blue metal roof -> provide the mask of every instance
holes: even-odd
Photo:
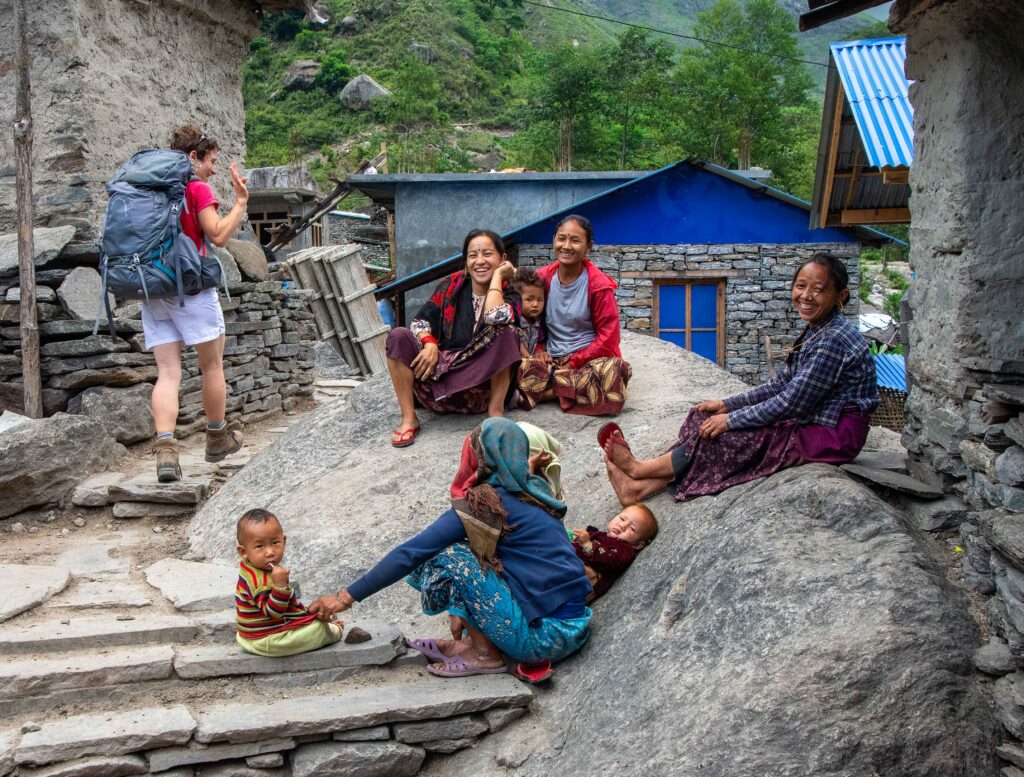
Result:
[[[888,38],[831,43],[830,50],[866,151],[869,164],[879,168],[909,166],[913,158],[913,112],[908,95],[909,84],[905,75],[905,37]]]
[[[906,375],[906,368],[904,356],[900,354],[875,354],[874,358],[876,369],[878,386],[907,392]]]

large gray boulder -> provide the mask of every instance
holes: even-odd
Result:
[[[98,386],[87,389],[69,402],[68,413],[88,416],[99,422],[108,435],[124,445],[148,439],[154,435],[155,431],[151,407],[152,384],[141,383],[125,388],[103,387]]]
[[[367,75],[359,75],[349,81],[339,94],[339,99],[344,106],[354,111],[365,111],[371,108],[375,100],[390,96],[390,92]]]
[[[313,88],[321,67],[315,60],[301,59],[292,62],[285,71],[282,87],[286,90],[298,90],[307,91]]]
[[[125,448],[111,438],[100,423],[85,416],[58,414],[50,418],[33,420],[18,425],[0,434],[0,506],[0,518],[10,516],[30,507],[59,502],[78,482],[94,472],[105,470],[111,461],[125,453]]]
[[[37,268],[45,267],[55,260],[63,249],[73,238],[75,234],[75,228],[71,225],[62,227],[33,229],[33,243],[34,263]],[[17,274],[19,269],[17,233],[0,234],[0,277]]]
[[[595,609],[594,636],[583,652],[560,665],[553,689],[538,698],[531,715],[457,756],[427,764],[429,775],[651,774],[752,775],[991,775],[997,725],[971,678],[970,654],[982,643],[962,592],[948,583],[939,560],[891,508],[835,467],[814,464],[680,505],[665,493],[649,502],[661,521],[662,533]],[[424,429],[413,447],[395,451],[388,442],[399,415],[387,379],[376,378],[297,424],[258,456],[199,511],[190,528],[192,549],[226,561],[234,554],[233,523],[244,510],[261,505],[279,514],[289,535],[289,566],[308,597],[338,589],[445,509],[463,437],[478,419],[420,413]],[[705,360],[656,339],[625,333],[622,350],[635,369],[628,403],[619,421],[638,455],[659,454],[671,444],[688,407],[699,400],[730,395],[745,385]],[[562,442],[563,483],[571,506],[566,525],[602,524],[617,511],[594,436],[604,420],[563,414],[549,404],[528,413],[510,413],[546,428]],[[354,616],[387,618],[407,632],[444,636],[445,623],[421,616],[416,592],[401,583],[354,607]],[[896,434],[873,430],[869,447],[892,448]]]

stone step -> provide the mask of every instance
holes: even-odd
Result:
[[[937,499],[943,496],[943,491],[940,489],[895,471],[862,466],[855,464],[844,464],[839,467],[846,472],[872,484],[923,499]]]
[[[4,595],[0,599],[0,622],[5,621],[43,602],[63,590],[70,580],[70,572],[60,565],[51,567],[28,565],[0,564],[0,579],[4,579]]]
[[[208,564],[165,558],[144,569],[144,574],[148,583],[159,590],[179,610],[185,612],[208,610],[219,610],[234,606],[234,593],[238,578],[238,567],[219,564]]]
[[[228,676],[278,674],[387,664],[405,651],[403,634],[394,626],[380,622],[361,622],[356,624],[346,624],[346,633],[352,625],[357,625],[373,636],[371,640],[356,644],[347,644],[342,641],[315,651],[287,657],[273,658],[257,656],[246,652],[235,644],[223,644],[177,648],[174,660],[175,673],[183,679],[197,679]]]
[[[127,579],[113,579],[108,580],[80,582],[71,590],[67,590],[56,596],[42,606],[46,609],[61,609],[120,608],[124,609],[144,607],[152,605],[154,592],[152,588],[135,583]]]
[[[128,501],[133,502],[149,502],[186,505],[197,505],[207,495],[210,476],[205,474],[193,480],[186,480],[169,483],[160,483],[156,481],[155,474],[114,484],[108,487],[108,498],[110,502]]]
[[[168,645],[117,648],[104,652],[81,652],[54,657],[11,660],[0,663],[0,701],[40,695],[71,689],[93,689],[98,687],[167,679],[173,673],[174,649]]]
[[[200,632],[200,626],[183,616],[171,614],[146,614],[123,620],[110,615],[98,616],[72,617],[65,622],[47,621],[25,626],[6,624],[0,626],[0,656],[55,651],[94,650],[122,646],[141,645],[149,643],[183,643],[193,640]]]
[[[233,703],[214,706],[198,713],[194,740],[206,744],[220,742],[253,742],[281,737],[326,734],[394,722],[414,721],[463,715],[499,707],[520,707],[528,705],[532,698],[532,691],[509,674],[470,677],[445,682],[435,679],[415,683],[356,689],[347,693],[294,698],[255,703]]]

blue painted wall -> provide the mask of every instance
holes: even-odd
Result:
[[[787,244],[834,242],[840,243],[857,242],[857,236],[853,229],[831,228],[811,231],[808,227],[808,210],[773,198],[697,166],[684,163],[606,193],[573,208],[572,212],[586,216],[594,224],[596,244]],[[514,242],[520,244],[542,244],[551,242],[555,227],[563,214],[558,214],[514,232]]]

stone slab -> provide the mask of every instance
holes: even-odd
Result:
[[[365,623],[360,625],[374,636],[370,641],[357,644],[347,644],[341,641],[317,650],[292,656],[271,658],[253,655],[244,651],[236,645],[219,645],[178,648],[173,666],[178,676],[188,679],[238,675],[289,673],[358,666],[381,665],[390,662],[403,650],[404,637],[396,627],[381,623]]]
[[[105,472],[91,477],[80,483],[72,493],[71,501],[75,506],[92,507],[104,507],[108,502],[108,487],[125,479],[124,474],[117,472]]]
[[[10,730],[5,732],[0,732],[0,777],[3,777],[11,772],[14,767],[14,745],[16,734]]]
[[[344,731],[334,733],[332,738],[336,741],[350,742],[371,741],[380,741],[390,739],[390,731],[388,726],[383,725],[366,728]]]
[[[905,452],[901,452],[885,450],[876,450],[874,451],[862,451],[851,463],[855,465],[907,473],[907,457]]]
[[[127,620],[117,620],[113,615],[99,616],[71,617],[68,623],[53,621],[18,627],[13,625],[0,626],[0,655],[9,655],[49,651],[94,650],[119,646],[140,645],[152,642],[186,642],[196,637],[199,630],[195,623],[182,616],[173,614],[147,614]]]
[[[234,609],[193,615],[191,621],[198,627],[201,634],[205,636],[213,636],[228,640],[234,643],[236,631],[236,613]]]
[[[243,758],[251,756],[293,749],[297,745],[293,738],[279,738],[270,740],[240,744],[221,744],[204,747],[175,747],[158,749],[145,753],[150,772],[163,772],[179,766],[192,766],[226,760]]]
[[[0,579],[5,581],[5,594],[0,600],[0,622],[5,621],[44,602],[64,589],[70,580],[70,573],[66,568],[29,565],[0,564]]]
[[[83,609],[103,607],[108,608],[134,608],[150,606],[153,602],[149,591],[139,585],[122,579],[82,582],[71,591],[66,591],[46,603],[45,608],[66,608]]]
[[[159,646],[119,648],[106,652],[85,652],[63,655],[57,658],[9,660],[0,664],[0,700],[40,695],[60,690],[97,687],[165,679],[171,676],[173,661],[173,647]]]
[[[146,763],[141,757],[134,755],[124,755],[109,757],[102,756],[85,758],[36,769],[22,769],[20,773],[23,777],[126,777],[130,775],[146,774],[147,770]]]
[[[194,482],[180,481],[169,483],[158,483],[154,474],[110,486],[108,493],[110,502],[126,501],[195,505],[207,496],[208,486],[207,482]]]
[[[196,507],[192,504],[173,504],[150,502],[121,501],[115,503],[112,508],[112,514],[114,518],[123,519],[129,519],[149,517],[160,518],[177,517],[190,514]]]
[[[75,237],[75,227],[70,225],[58,227],[40,227],[32,229],[33,245],[33,260],[36,267],[41,269],[57,258],[63,248]],[[19,269],[18,238],[16,231],[0,235],[0,276],[17,273]]]
[[[408,744],[414,744],[432,741],[461,739],[468,737],[474,737],[487,731],[488,727],[483,719],[471,716],[462,716],[451,718],[410,723],[397,723],[393,726],[394,736],[397,741]]]
[[[280,767],[284,765],[284,755],[280,752],[276,753],[270,753],[248,757],[245,760],[247,766],[258,769],[270,769]]]
[[[163,559],[144,569],[147,582],[159,590],[179,611],[188,612],[211,610],[221,610],[234,604],[234,591],[238,578],[238,569],[234,566],[193,562],[176,559]]]
[[[983,536],[998,550],[1018,567],[1024,569],[1024,515],[1007,513],[997,510],[992,510],[982,514],[981,528]]]
[[[100,580],[115,576],[123,576],[129,570],[129,562],[127,558],[116,558],[110,555],[110,551],[117,546],[110,543],[96,541],[77,544],[57,556],[55,560],[55,565],[68,570],[74,578],[96,580]]]
[[[32,766],[41,766],[56,762],[94,755],[120,755],[165,746],[186,744],[195,729],[195,722],[188,710],[181,705],[159,708],[145,708],[116,713],[103,713],[73,716],[41,724],[40,730],[24,734],[15,752],[15,763]]]
[[[532,698],[532,691],[508,674],[480,676],[462,679],[457,683],[424,682],[359,689],[344,694],[284,699],[268,703],[228,704],[214,706],[199,714],[195,740],[204,743],[225,741],[236,742],[256,741],[283,735],[314,734],[375,726],[385,723],[424,720],[477,712],[500,706],[526,706]]]
[[[292,758],[292,777],[410,777],[418,771],[425,757],[423,749],[392,742],[361,742],[357,743],[327,742],[303,745],[298,748]]]
[[[75,267],[66,277],[57,290],[57,295],[66,310],[73,319],[93,321],[96,316],[98,306],[103,290],[102,278],[95,269],[87,267]],[[108,294],[111,310],[115,303],[113,294]]]
[[[992,637],[989,642],[976,650],[973,655],[973,662],[977,669],[989,675],[1000,676],[1010,673],[1015,669],[1013,658],[1007,643],[997,637]]]
[[[959,497],[952,495],[947,495],[935,500],[923,500],[910,497],[905,497],[902,501],[902,507],[914,525],[923,531],[939,531],[954,528],[964,521],[970,511],[969,506]]]
[[[53,303],[57,301],[56,293],[50,288],[46,286],[36,286],[35,293],[36,302]],[[16,286],[8,289],[5,297],[5,301],[11,303],[17,302],[20,303],[21,297],[21,288]]]
[[[476,743],[476,738],[460,738],[458,739],[449,739],[424,742],[420,745],[428,752],[432,752],[445,754],[452,753],[471,746]]]
[[[0,433],[26,422],[32,421],[32,419],[6,409],[0,416]]]
[[[498,708],[485,711],[483,716],[487,723],[491,732],[495,733],[503,729],[526,714],[526,709],[521,707],[513,708]]]
[[[249,767],[243,760],[238,762],[222,763],[201,767],[195,772],[196,777],[292,777],[288,769],[257,769]]]
[[[942,490],[911,477],[893,471],[866,467],[853,464],[842,464],[841,469],[852,475],[879,486],[921,498],[936,499],[944,495]]]
[[[995,752],[997,756],[1011,762],[1016,766],[1020,767],[1024,767],[1024,748],[1012,742],[1006,742],[996,748]]]

